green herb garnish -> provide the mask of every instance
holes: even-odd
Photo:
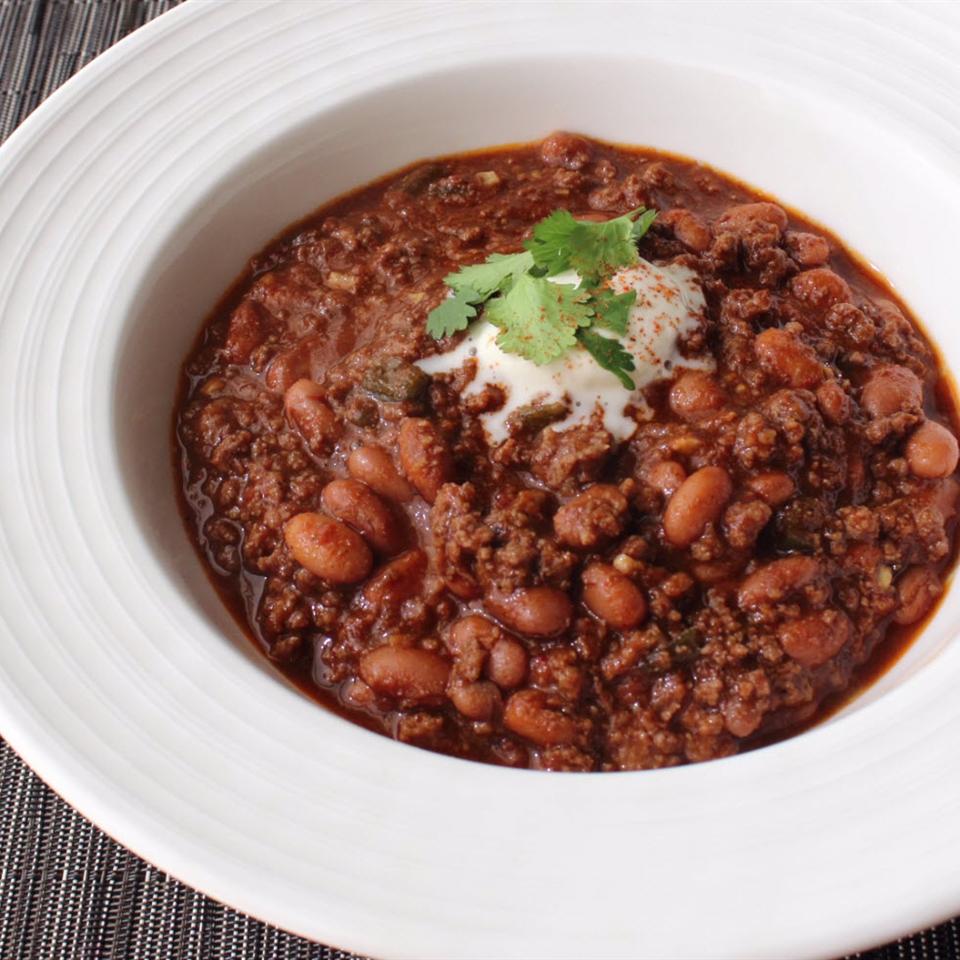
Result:
[[[601,285],[616,269],[638,262],[636,242],[647,232],[657,213],[643,208],[604,222],[577,221],[567,210],[557,210],[536,224],[523,253],[490,255],[484,263],[464,267],[444,280],[454,293],[428,314],[426,331],[437,340],[466,329],[483,305],[486,319],[499,328],[498,347],[540,365],[557,360],[578,344],[587,350],[601,367],[615,374],[627,389],[635,388],[629,373],[635,369],[633,358],[618,340],[596,331],[602,329],[623,337],[627,331],[629,312],[637,297],[633,290],[620,295]],[[579,284],[556,282],[547,279],[572,270],[581,278]]]
[[[588,329],[582,329],[578,331],[577,339],[591,354],[596,362],[603,368],[613,373],[628,391],[634,389],[635,385],[629,373],[635,370],[635,363],[632,356],[622,345],[619,341],[605,336]]]
[[[592,312],[585,292],[570,284],[553,283],[544,278],[525,273],[518,276],[506,292],[487,303],[485,316],[491,323],[500,328],[496,343],[504,351],[522,356],[538,364],[546,364],[561,357],[576,344],[578,329],[589,326],[592,321]]]
[[[427,316],[427,332],[437,340],[466,329],[472,319],[477,316],[476,305],[482,303],[485,298],[470,287],[464,287],[454,293],[454,297],[448,297]]]
[[[637,294],[635,290],[631,290],[623,294],[617,294],[608,288],[600,288],[593,291],[593,299],[594,315],[593,326],[602,327],[622,336],[626,334],[628,327],[630,310],[635,303]]]
[[[532,253],[537,266],[545,269],[549,276],[568,270],[575,270],[587,285],[594,286],[618,268],[636,263],[638,259],[635,241],[644,235],[656,216],[655,212],[640,208],[617,218],[600,222],[578,221],[566,210],[555,211],[535,226],[532,238],[525,243],[526,249]]]
[[[485,300],[498,291],[513,278],[530,270],[534,263],[533,255],[527,252],[512,254],[491,254],[486,262],[461,268],[456,274],[451,274],[445,278],[445,283],[457,292],[466,289],[476,292],[481,299]]]

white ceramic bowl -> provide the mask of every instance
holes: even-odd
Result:
[[[709,161],[819,218],[882,269],[926,323],[954,371],[959,369],[954,225],[960,220],[958,18],[949,7],[744,5],[196,3],[190,2],[126,40],[64,86],[0,151],[0,730],[54,788],[120,841],[185,881],[243,910],[307,936],[383,957],[815,957],[877,943],[960,910],[960,756],[955,733],[960,715],[960,595],[952,589],[930,627],[895,669],[839,717],[801,737],[731,760],[667,771],[614,775],[547,775],[465,763],[396,744],[328,714],[284,684],[250,648],[209,587],[177,515],[167,444],[178,367],[207,310],[251,255],[279,229],[339,192],[425,155],[542,136],[556,127],[673,150]]]

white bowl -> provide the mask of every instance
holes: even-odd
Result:
[[[120,841],[179,878],[243,910],[307,936],[383,957],[816,957],[867,946],[960,911],[960,755],[954,735],[960,714],[960,596],[954,588],[911,651],[876,686],[830,722],[795,739],[735,759],[667,771],[613,775],[547,775],[466,763],[394,743],[327,714],[284,683],[249,646],[210,588],[178,517],[168,448],[177,370],[205,314],[250,256],[282,227],[347,188],[426,155],[542,136],[555,127],[687,153],[743,178],[821,220],[879,267],[923,319],[952,369],[960,369],[960,337],[956,334],[955,225],[960,219],[960,70],[955,64],[959,21],[950,7],[729,5],[301,3],[186,4],[124,41],[59,90],[0,150],[0,631],[0,730],[53,788]]]

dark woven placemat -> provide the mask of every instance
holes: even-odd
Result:
[[[342,951],[309,942],[255,921],[194,891],[129,853],[75,812],[37,778],[5,743],[0,739],[0,960],[213,960],[238,958],[263,960],[358,960]],[[174,6],[180,0],[0,0],[0,141],[4,138],[53,90],[87,62],[129,32]],[[960,923],[954,921],[863,955],[866,960],[960,960]]]

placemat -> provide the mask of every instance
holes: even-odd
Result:
[[[44,785],[4,742],[0,739],[0,960],[234,960],[359,960],[352,955],[298,938],[252,919],[199,894],[136,857],[85,820]],[[0,0],[0,141],[4,138],[50,93],[87,62],[129,32],[176,5],[179,0]],[[867,960],[960,960],[960,923],[955,921],[859,956]]]

